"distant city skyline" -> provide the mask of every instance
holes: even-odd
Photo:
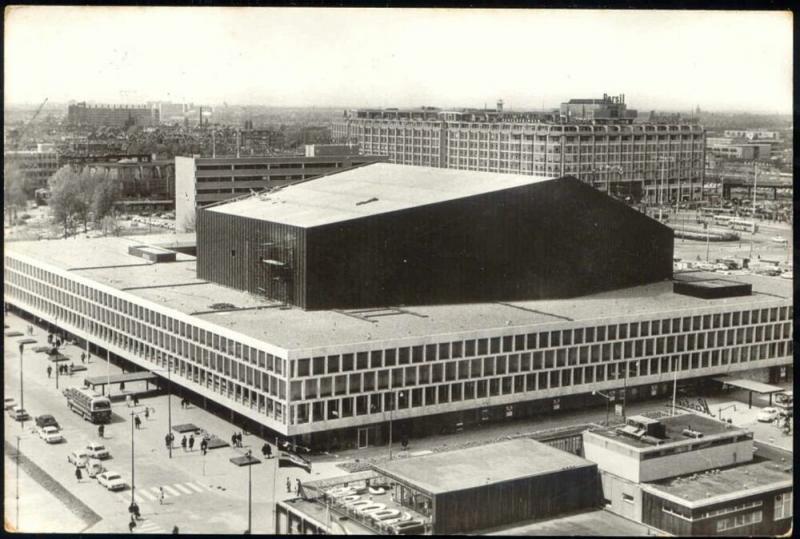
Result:
[[[570,98],[625,94],[628,105],[641,112],[701,110],[790,114],[792,110],[792,12],[529,10],[365,9],[105,7],[27,7],[7,8],[5,23],[5,105],[78,101],[131,104],[153,101],[193,102],[213,105],[340,108],[357,107],[491,107],[502,98],[506,109],[550,109]]]

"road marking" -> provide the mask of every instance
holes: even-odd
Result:
[[[199,487],[195,484],[190,482],[191,483],[186,483],[190,488],[199,493],[201,493],[205,491]]]
[[[146,490],[142,489],[138,490],[138,494],[143,496],[147,498],[147,499],[151,501],[155,501],[157,498],[152,494]]]
[[[142,523],[138,523],[135,529],[136,532],[141,533],[163,534],[167,532],[160,526],[154,522],[149,521]]]
[[[193,492],[191,490],[180,484],[174,484],[173,486],[177,489],[186,494],[192,494]]]
[[[169,486],[165,486],[163,487],[166,493],[168,493],[173,496],[178,496],[182,495],[180,493]]]

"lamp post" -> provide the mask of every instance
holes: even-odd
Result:
[[[750,252],[749,257],[752,262],[753,254],[753,245],[755,233],[756,213],[756,193],[758,170],[757,161],[754,161],[754,170],[753,193],[753,206],[752,215],[753,231],[751,235],[750,246]]]
[[[172,438],[171,440],[172,432],[171,409],[171,357],[167,355],[167,368],[166,368],[168,376],[167,397],[168,395],[168,431],[167,436],[169,440],[168,447],[168,453],[170,460],[172,457]],[[164,369],[151,369],[150,372],[163,372]]]
[[[395,392],[391,392],[392,398],[390,402],[391,406],[389,412],[389,460],[392,460],[393,456],[392,447],[393,421],[393,412],[395,405],[396,398],[395,397]],[[404,396],[402,390],[399,394],[400,397]]]
[[[135,444],[134,429],[134,425],[136,413],[132,410],[130,413],[131,417],[131,509],[135,504],[135,475],[134,452]]]
[[[591,395],[598,395],[602,397],[606,400],[606,426],[610,425],[609,424],[609,408],[610,402],[612,399],[612,397],[598,390],[593,390]]]
[[[252,530],[252,468],[250,464],[248,464],[248,524],[246,534],[251,534]],[[249,461],[252,455],[252,450],[248,450],[247,455]]]

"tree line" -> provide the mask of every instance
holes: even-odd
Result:
[[[120,197],[119,182],[104,175],[94,173],[88,168],[79,169],[70,165],[64,165],[48,181],[50,193],[48,204],[51,209],[51,216],[56,223],[63,223],[66,238],[71,223],[82,223],[86,233],[90,219],[98,222],[112,215],[114,204]]]

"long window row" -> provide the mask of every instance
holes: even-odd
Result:
[[[287,388],[284,376],[286,360],[135,304],[6,256],[5,293],[10,297],[15,297],[33,307],[77,328],[84,330],[107,342],[145,359],[164,369],[170,368],[177,374],[282,422],[286,422],[285,403]],[[23,275],[20,271],[36,275],[36,279]]]

